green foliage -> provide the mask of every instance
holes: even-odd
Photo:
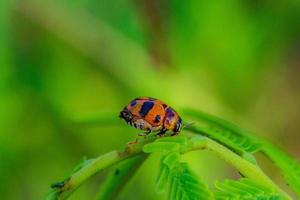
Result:
[[[265,143],[262,150],[265,155],[271,159],[274,163],[281,171],[285,179],[297,194],[300,199],[300,165],[299,161],[296,160],[279,149],[273,145],[268,143]]]
[[[168,169],[172,170],[176,165],[178,161],[180,158],[180,153],[178,152],[172,152],[168,154],[167,154],[163,160],[162,163],[168,167]]]
[[[241,154],[243,151],[251,153],[258,151],[261,147],[261,141],[250,134],[244,130],[238,127],[231,123],[217,117],[212,116],[202,112],[196,111],[190,109],[186,109],[184,113],[189,117],[195,118],[197,121],[204,122],[211,127],[202,127],[197,124],[187,128],[187,129],[197,133],[205,135],[225,145]]]
[[[214,192],[215,199],[218,200],[280,200],[281,198],[279,194],[260,184],[254,181],[247,178],[243,178],[237,181],[231,180],[226,180],[221,183],[216,181],[215,186],[217,190],[217,191]]]
[[[110,171],[110,172],[105,179],[101,184],[100,188],[99,188],[97,200],[101,200],[114,199],[124,187],[128,181],[136,172],[145,160],[148,157],[145,155],[141,155],[134,157],[131,159],[125,160],[120,163]]]
[[[119,162],[118,160],[126,158],[130,155],[135,156],[137,152],[142,151],[145,153],[161,153],[162,155],[159,172],[156,183],[157,192],[168,191],[168,199],[188,200],[197,199],[203,200],[214,199],[218,200],[225,199],[231,200],[240,199],[250,200],[253,199],[262,200],[292,199],[266,176],[259,166],[253,154],[255,151],[261,151],[267,155],[282,171],[287,181],[298,194],[299,190],[299,181],[300,171],[299,163],[277,148],[264,140],[257,137],[231,123],[216,117],[192,110],[188,110],[186,114],[197,119],[197,123],[184,129],[181,134],[174,137],[164,137],[156,139],[155,134],[151,134],[136,143],[129,144],[124,152],[116,152],[110,155],[117,157],[113,158],[107,154],[106,158],[109,162]],[[187,163],[180,162],[181,155],[193,150],[200,150],[202,149],[208,149],[215,152],[219,157],[229,163],[243,174],[247,178],[243,178],[238,181],[232,180],[226,180],[222,183],[218,182],[215,185],[217,190],[212,190],[191,171]],[[104,182],[104,187],[101,187],[99,199],[109,199],[115,196],[112,190],[121,190],[131,175],[133,175],[141,162],[130,162],[125,160],[124,163],[129,163],[129,165],[119,165],[116,169],[122,169],[123,173],[113,171]],[[78,165],[72,173],[75,174],[85,174],[91,175],[92,173],[86,170],[86,165],[93,169],[93,173],[98,172],[93,165],[94,160],[102,160],[98,158],[88,160],[84,159],[82,163]],[[60,190],[54,190],[47,198],[52,199],[60,195],[58,192],[63,190],[69,182],[67,178],[65,181],[57,183],[56,186]],[[84,118],[83,123],[87,122],[93,124],[98,121],[101,124],[105,123],[103,115],[99,115],[95,118]],[[184,134],[184,130],[188,130],[193,133],[200,134],[203,136],[195,136],[188,134]],[[197,124],[201,121],[210,125],[209,127]],[[84,180],[87,176],[83,178],[79,175],[76,180]],[[106,166],[100,163],[97,165],[102,169]],[[75,122],[81,124],[80,119]],[[80,185],[81,181],[76,183]],[[81,173],[81,170],[86,172]],[[96,119],[100,116],[99,120]]]
[[[146,153],[158,152],[171,151],[178,151],[180,149],[180,145],[176,143],[168,142],[156,142],[148,144],[143,147],[143,151]]]
[[[170,200],[175,199],[243,199],[247,200],[254,199],[264,199],[268,200],[283,199],[291,199],[283,193],[275,186],[267,180],[263,180],[263,176],[250,176],[257,181],[255,181],[248,178],[244,178],[239,181],[227,180],[223,183],[216,183],[216,187],[218,191],[215,192],[213,197],[211,190],[197,177],[190,171],[187,163],[180,162],[180,153],[190,148],[206,148],[226,154],[228,153],[221,149],[217,150],[218,147],[214,146],[210,147],[210,144],[203,142],[203,138],[196,142],[196,138],[192,138],[189,142],[185,136],[178,136],[178,138],[174,137],[158,139],[153,143],[147,144],[146,147],[147,153],[162,152],[163,154],[160,170],[157,181],[157,191],[164,191],[168,188],[168,195]],[[251,153],[245,153],[241,157],[251,163],[250,166],[253,164],[257,165],[255,158]],[[173,145],[177,143],[180,148],[169,148],[168,142]],[[239,160],[231,161],[231,162],[235,163]],[[260,171],[259,166],[255,170]],[[262,182],[258,184],[259,180]],[[226,160],[228,160],[228,156]]]
[[[170,172],[170,171],[169,167],[165,165],[162,162],[159,169],[159,171],[156,182],[156,188],[157,192],[160,192],[158,193],[165,191],[168,185],[168,181],[170,177],[169,178]]]
[[[168,188],[168,199],[173,200],[197,200],[202,199],[204,200],[212,198],[211,193],[208,188],[207,185],[200,181],[200,180],[189,168],[187,163],[180,162],[180,149],[184,149],[188,144],[186,136],[179,136],[175,137],[167,137],[159,139],[152,143],[145,145],[143,149],[146,153],[162,152],[163,154],[160,165],[160,171],[158,176],[156,185],[157,191],[164,191]],[[178,148],[168,148],[173,145]]]
[[[162,152],[179,151],[181,147],[182,148],[187,144],[187,140],[186,136],[182,135],[175,137],[165,137],[157,139],[155,142],[147,144],[143,146],[143,150],[145,153]]]
[[[209,188],[196,177],[190,170],[187,163],[183,163],[179,162],[180,158],[180,149],[182,150],[186,149],[186,146],[193,145],[186,141],[185,136],[180,136],[177,138],[165,138],[159,139],[152,143],[146,145],[147,153],[156,152],[163,152],[163,156],[159,174],[157,181],[157,191],[164,191],[168,187],[169,199],[214,199]],[[279,199],[279,195],[273,187],[262,184],[257,184],[249,179],[243,179],[239,182],[228,180],[222,184],[216,182],[216,188],[221,190],[215,193],[215,199]],[[249,153],[245,153],[243,158],[252,163],[257,165],[256,161],[253,155]],[[177,144],[180,144],[180,148],[170,149],[168,143],[175,145],[177,140]],[[205,144],[200,146],[205,146]]]
[[[197,126],[186,128],[196,133],[206,135],[236,151],[245,159],[253,163],[253,164],[257,164],[255,158],[251,153],[257,151],[261,151],[269,158],[270,158],[281,171],[285,179],[297,194],[300,198],[300,165],[298,161],[292,158],[284,152],[268,142],[233,124],[232,123],[222,119],[202,112],[196,111],[190,109],[186,109],[185,112],[187,115],[195,118],[199,121],[202,121],[214,127],[212,128],[203,128]],[[244,151],[249,152],[249,153],[242,152]]]
[[[178,0],[166,1],[144,1],[78,0],[46,1],[28,0],[22,1],[2,0],[0,4],[0,95],[0,189],[1,199],[40,199],[47,191],[50,184],[57,179],[66,180],[62,174],[68,174],[82,155],[93,156],[122,147],[139,132],[123,124],[117,117],[119,111],[129,99],[142,95],[148,95],[164,100],[172,107],[187,106],[225,111],[230,107],[236,117],[252,115],[254,120],[268,119],[270,138],[275,139],[281,129],[276,127],[278,122],[289,125],[286,129],[294,136],[286,138],[287,146],[290,142],[299,140],[297,133],[299,129],[299,115],[294,109],[299,101],[299,80],[298,73],[300,22],[300,1],[291,0],[283,1],[182,1]],[[250,137],[243,137],[236,135],[238,131],[230,131],[215,127],[200,127],[197,121],[198,131],[225,145],[246,160],[257,164],[252,153],[266,146]],[[299,193],[299,181],[298,164],[287,156],[271,149],[262,149],[284,173],[289,184]],[[129,187],[127,193],[122,199],[154,199],[153,187],[144,187],[141,196],[136,197],[133,187]],[[108,181],[108,189],[116,181],[121,185],[126,185],[126,181],[111,179],[104,173],[92,181],[92,185]],[[76,193],[74,199],[89,199],[92,189],[88,187],[82,187]],[[164,164],[171,168],[175,168],[179,154],[175,152],[163,160]],[[144,180],[151,178],[154,163],[149,163],[148,174],[138,174],[138,185],[144,186]],[[72,173],[81,172],[95,160],[90,160],[79,165]],[[164,151],[158,144],[155,149],[166,152],[170,149],[176,150],[179,146],[171,143]],[[99,111],[102,115],[96,120],[82,117]],[[68,123],[74,114],[79,117],[75,119],[84,123]],[[268,109],[281,118],[269,117]],[[216,166],[221,173],[227,173],[223,168]],[[271,101],[264,105],[266,99]]]
[[[260,148],[261,144],[255,142],[247,137],[242,135],[238,135],[231,131],[213,127],[214,128],[199,127],[201,126],[195,125],[192,127],[187,128],[187,129],[192,131],[209,137],[230,148],[240,154],[244,152],[249,152],[251,153],[256,151]]]
[[[168,169],[170,170],[169,175],[169,200],[207,200],[212,199],[211,193],[208,189],[207,185],[200,181],[199,177],[196,176],[189,168],[187,163],[185,163],[179,162],[181,163],[177,163],[176,167],[172,169]]]

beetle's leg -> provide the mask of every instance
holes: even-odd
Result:
[[[145,139],[147,135],[151,133],[151,130],[149,129],[145,132],[139,133],[136,137],[134,142],[130,142],[133,143],[137,143],[138,142],[138,138],[142,136],[143,138],[144,136],[144,140]]]
[[[136,136],[135,140],[131,142],[128,142],[128,144],[134,144],[138,142],[138,138],[142,136],[145,138],[147,135],[151,133],[151,131],[149,128],[147,131],[140,133]]]
[[[179,132],[174,132],[170,135],[173,136],[175,136],[179,134]]]
[[[139,133],[138,136],[145,136],[149,134],[150,132],[151,134],[151,130],[149,129],[145,132]]]
[[[151,130],[149,129],[145,132],[139,133],[136,138],[136,143],[138,139],[138,137],[143,136],[144,138],[145,139],[147,135],[151,133]]]
[[[156,136],[158,137],[162,137],[164,134],[165,136],[165,134],[167,130],[168,129],[163,129],[157,133]]]

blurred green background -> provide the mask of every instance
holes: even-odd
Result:
[[[106,0],[20,1],[2,0],[0,4],[0,183],[0,199],[41,199],[48,193],[50,184],[65,177],[84,156],[94,157],[115,149],[122,149],[127,142],[133,140],[139,131],[127,126],[121,119],[119,124],[95,125],[78,125],[71,121],[75,119],[113,111],[117,119],[119,110],[133,98],[140,96],[152,96],[163,100],[176,109],[191,107],[228,119],[272,141],[300,160],[300,88],[300,2],[296,0],[214,0],[210,1],[148,0]],[[154,189],[159,159],[159,154],[147,160],[125,188],[118,199],[164,199],[164,194],[157,194]],[[195,172],[210,184],[216,180],[239,176],[228,165],[208,152],[195,152],[185,156]],[[94,178],[77,191],[71,199],[94,199],[106,172]],[[260,161],[270,174],[279,184],[284,185],[281,177],[269,162],[261,157]]]

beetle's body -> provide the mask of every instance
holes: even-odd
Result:
[[[120,113],[120,117],[124,119],[127,123],[136,128],[146,131],[145,133],[150,133],[151,131],[158,132],[157,135],[163,135],[167,131],[172,131],[174,135],[178,133],[182,126],[181,118],[176,111],[160,100],[148,97],[141,97],[132,100]]]

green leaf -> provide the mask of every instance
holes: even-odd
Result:
[[[168,195],[170,200],[197,200],[201,199],[206,200],[212,199],[212,194],[206,185],[200,181],[198,177],[190,170],[187,163],[178,162],[180,159],[180,147],[184,147],[188,145],[186,136],[179,136],[177,137],[170,137],[162,138],[150,144],[144,145],[144,151],[149,152],[163,151],[165,152],[167,151],[161,160],[161,165],[159,173],[156,184],[156,189],[160,192],[166,190],[167,186],[169,186],[168,188],[169,193]]]
[[[180,135],[176,136],[168,137],[163,137],[156,140],[155,142],[170,142],[177,143],[181,145],[186,145],[187,143],[187,137],[184,135]]]
[[[186,128],[190,131],[199,134],[204,135],[220,143],[234,151],[240,155],[242,155],[246,152],[251,153],[256,151],[261,148],[261,144],[254,141],[252,141],[248,138],[240,135],[237,135],[227,130],[215,128],[200,127],[200,126],[195,125],[192,127]]]
[[[167,186],[168,182],[168,178],[170,173],[170,170],[166,165],[162,164],[161,164],[159,173],[157,178],[156,185],[156,190],[159,192],[161,192],[165,190]]]
[[[175,165],[176,165],[180,158],[180,153],[178,152],[172,152],[168,154],[164,157],[163,162],[163,164],[167,166],[169,169],[173,169]]]
[[[203,121],[212,127],[202,127],[198,125],[194,125],[186,128],[186,129],[196,133],[205,135],[234,150],[240,154],[244,151],[251,153],[258,151],[261,147],[261,140],[255,137],[248,132],[231,123],[217,117],[200,112],[189,109],[185,109],[185,114],[198,120]]]
[[[256,199],[271,200],[280,200],[281,198],[279,194],[273,191],[273,190],[253,181],[247,178],[243,178],[237,181],[235,180],[226,180],[222,183],[218,182],[215,185],[217,191],[213,192],[216,200],[226,199],[231,200],[235,199],[250,200]]]
[[[250,153],[244,152],[246,153],[242,154],[242,157],[246,160],[252,163],[253,164],[258,166],[256,158]]]
[[[146,153],[160,152],[169,151],[178,151],[180,149],[180,145],[178,143],[170,142],[152,142],[154,143],[150,143],[143,146],[143,151]]]
[[[279,149],[273,145],[260,138],[253,135],[249,132],[237,126],[232,123],[211,115],[202,112],[196,111],[189,109],[185,109],[185,114],[198,120],[206,123],[213,127],[213,128],[202,127],[196,126],[185,128],[195,133],[201,134],[211,138],[216,141],[232,149],[239,154],[245,159],[256,165],[256,160],[250,153],[257,151],[261,151],[274,162],[277,167],[281,170],[283,175],[286,180],[296,193],[300,199],[300,163],[284,152]]]
[[[221,118],[208,114],[197,110],[197,111],[187,108],[189,109],[184,109],[184,113],[190,116],[202,121],[213,126],[221,127],[227,129],[225,130],[229,130],[238,135],[243,135],[253,139],[254,140],[258,139],[256,138],[248,131],[239,127],[231,122],[225,120]]]
[[[262,150],[265,155],[273,161],[276,166],[280,169],[285,179],[297,194],[298,198],[300,198],[300,165],[299,161],[296,160],[291,157],[278,148],[273,145],[266,142],[264,145]]]
[[[200,181],[200,180],[189,168],[187,163],[178,163],[174,169],[170,172],[170,179],[169,200],[181,199],[192,200],[208,200],[212,199],[212,195],[206,184]]]

